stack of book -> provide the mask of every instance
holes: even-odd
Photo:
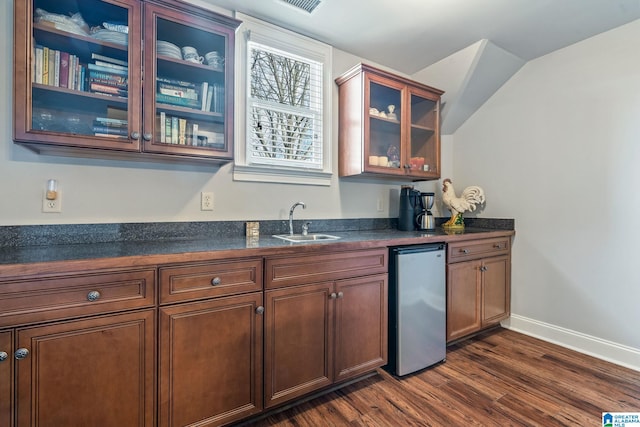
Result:
[[[93,63],[88,64],[89,82],[89,91],[106,95],[124,97],[128,97],[128,62],[94,53],[92,55]]]
[[[34,83],[82,91],[86,91],[85,79],[86,67],[80,63],[78,57],[67,52],[51,49],[45,46],[36,45],[33,52],[34,56],[32,75],[32,80]]]
[[[116,138],[124,138],[128,137],[128,125],[127,120],[104,117],[97,117],[94,121],[92,130],[93,130],[95,136],[107,137]]]
[[[186,81],[161,77],[157,77],[157,84],[156,101],[160,103],[191,108],[200,109],[203,103],[202,98],[203,88],[207,83],[198,84]]]

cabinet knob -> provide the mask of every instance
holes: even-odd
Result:
[[[91,302],[93,302],[97,300],[101,297],[101,295],[99,291],[92,291],[87,294],[87,300]]]
[[[221,279],[218,277],[216,277],[211,280],[211,284],[214,286],[221,284]]]
[[[152,139],[152,134],[148,133],[144,133],[143,135],[143,139],[146,141],[151,141]]]
[[[467,249],[460,249],[460,252],[464,254],[468,254],[469,252],[469,250]]]
[[[16,350],[14,354],[15,359],[20,360],[24,359],[29,355],[29,351],[25,348],[20,348]]]
[[[138,140],[140,137],[140,133],[135,131],[130,134],[131,139],[136,140]]]
[[[344,297],[344,293],[342,292],[338,292],[337,297],[338,298],[342,298]]]
[[[502,249],[502,245],[500,244],[494,244],[494,245],[493,247],[498,249]]]
[[[8,357],[8,353],[4,351],[0,351],[0,362],[5,361]]]
[[[335,299],[337,298],[337,294],[334,292],[329,295],[330,299]]]
[[[488,267],[484,266],[481,266],[480,268],[480,272],[481,271],[483,272],[488,270]]]
[[[264,313],[265,309],[263,306],[258,306],[255,311],[256,311],[256,313],[261,315],[262,314]]]

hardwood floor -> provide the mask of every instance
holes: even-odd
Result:
[[[505,329],[497,329],[447,348],[447,362],[398,380],[382,370],[374,376],[263,419],[244,424],[258,427],[267,426],[460,426],[601,426],[601,412],[640,412],[640,372],[628,369]]]

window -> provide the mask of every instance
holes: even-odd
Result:
[[[238,57],[240,81],[237,85],[237,116],[234,180],[241,180],[296,183],[301,184],[329,185],[331,177],[330,110],[331,88],[330,65],[331,51],[329,46],[274,26],[243,15],[238,17],[243,23],[242,31],[245,37],[241,37]]]

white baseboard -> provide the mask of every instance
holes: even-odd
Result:
[[[640,372],[640,350],[595,337],[547,323],[517,315],[511,315],[511,317],[501,323],[503,327],[553,343],[588,355],[614,363]]]

